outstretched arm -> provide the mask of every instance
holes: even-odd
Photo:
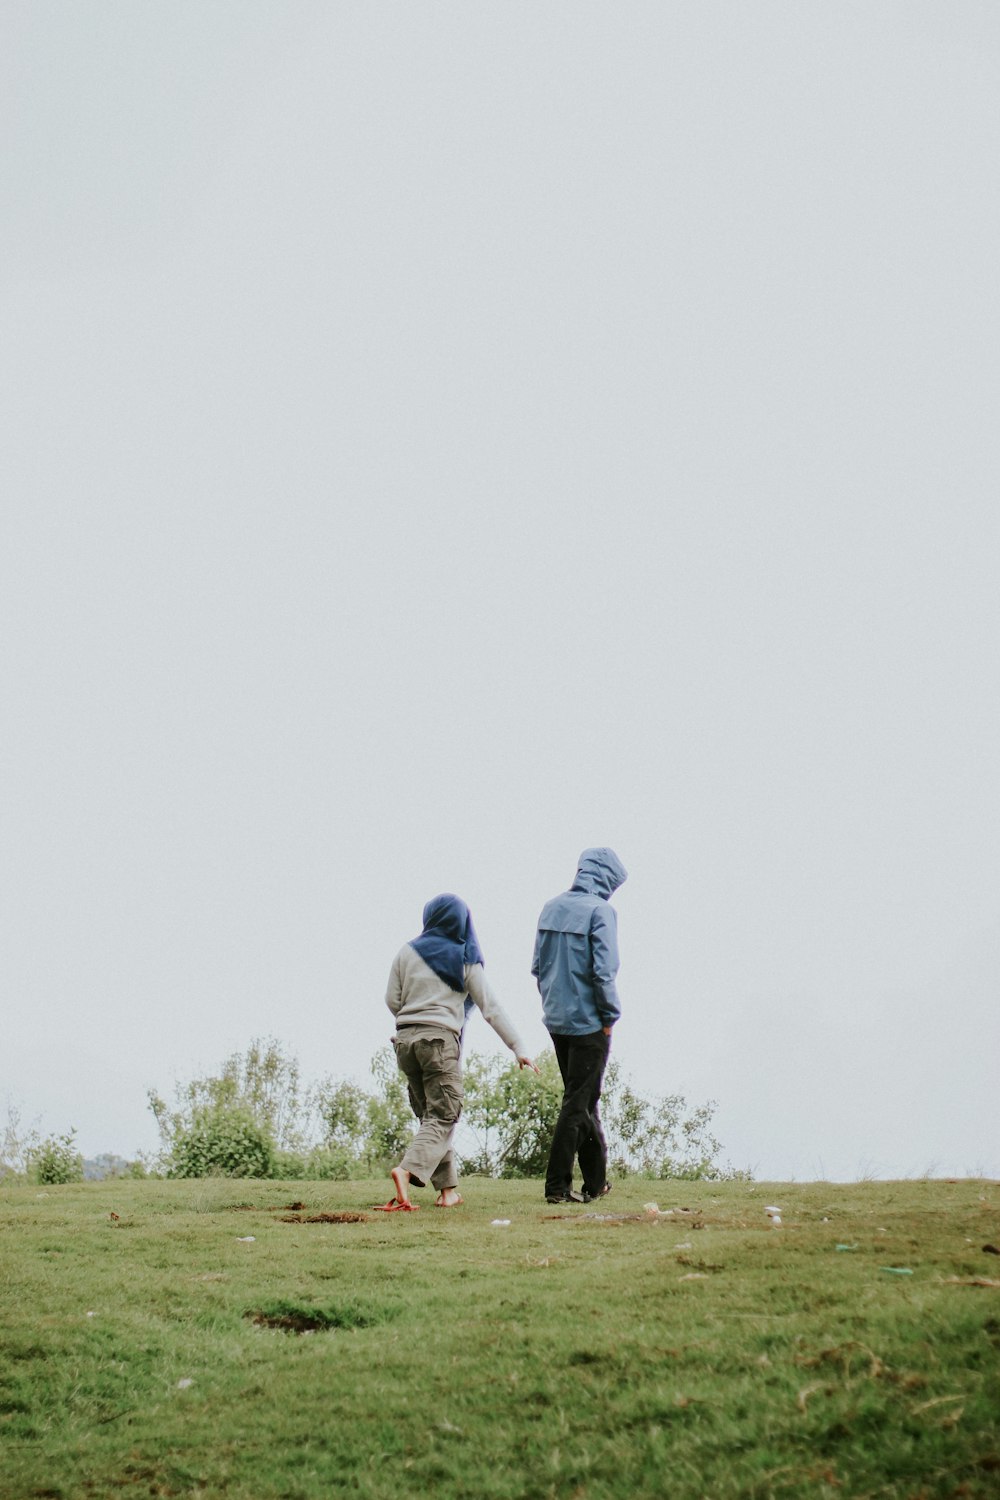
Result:
[[[516,1029],[500,1003],[488,982],[482,964],[475,964],[466,967],[466,980],[469,995],[482,1013],[486,1021],[516,1056],[520,1067],[529,1067],[538,1071],[527,1053]]]

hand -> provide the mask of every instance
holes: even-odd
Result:
[[[517,1055],[517,1059],[520,1069],[528,1068],[537,1074],[541,1071],[530,1058],[526,1056]]]
[[[612,1029],[609,1025],[602,1028],[604,1036],[610,1037],[612,1033]]]

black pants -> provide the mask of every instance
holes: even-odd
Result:
[[[546,1196],[559,1196],[571,1190],[574,1159],[579,1156],[584,1191],[594,1197],[600,1193],[606,1181],[607,1147],[598,1111],[603,1076],[609,1053],[610,1038],[600,1031],[579,1036],[550,1034],[564,1085],[564,1096],[557,1121],[548,1163],[545,1187]]]

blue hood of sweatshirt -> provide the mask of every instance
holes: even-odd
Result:
[[[586,848],[580,855],[577,872],[571,890],[582,891],[608,899],[627,879],[627,871],[615,852],[609,847]]]

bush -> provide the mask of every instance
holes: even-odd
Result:
[[[414,1119],[409,1105],[405,1082],[397,1067],[392,1049],[386,1046],[377,1052],[371,1061],[371,1073],[376,1085],[375,1091],[367,1091],[355,1083],[328,1081],[318,1086],[313,1095],[316,1110],[325,1132],[321,1151],[329,1154],[332,1176],[368,1175],[397,1164],[414,1130]]]
[[[294,1180],[342,1180],[381,1172],[399,1161],[415,1128],[405,1083],[390,1047],[381,1048],[371,1062],[372,1088],[329,1079],[300,1094],[298,1064],[275,1042],[256,1042],[244,1054],[233,1054],[219,1076],[200,1079],[177,1089],[178,1109],[172,1112],[153,1092],[148,1097],[161,1133],[163,1169],[171,1177],[278,1177]],[[555,1054],[547,1052],[539,1060],[538,1076],[501,1057],[467,1057],[463,1125],[475,1148],[462,1156],[465,1171],[506,1178],[543,1176],[563,1095]],[[607,1069],[601,1106],[612,1174],[703,1179],[749,1176],[719,1165],[720,1144],[710,1130],[715,1105],[711,1102],[691,1109],[679,1094],[649,1099],[637,1093],[612,1060]]]
[[[168,1176],[175,1178],[199,1178],[209,1176],[237,1178],[266,1178],[275,1175],[275,1148],[270,1135],[244,1106],[219,1104],[194,1110],[189,1124],[180,1127],[173,1136]]]
[[[554,1053],[548,1052],[538,1059],[539,1077],[500,1058],[469,1057],[465,1067],[465,1101],[463,1120],[475,1137],[477,1150],[461,1159],[464,1170],[494,1177],[543,1177],[562,1098],[562,1082]],[[722,1146],[709,1129],[716,1105],[712,1102],[691,1109],[681,1095],[645,1099],[623,1078],[618,1063],[612,1060],[606,1069],[600,1111],[608,1146],[609,1170],[618,1177],[636,1175],[654,1178],[717,1179],[744,1175],[717,1163]]]
[[[40,1185],[57,1185],[82,1181],[84,1176],[83,1156],[75,1148],[75,1128],[67,1133],[61,1136],[49,1136],[32,1150],[29,1160],[29,1176]]]
[[[337,1145],[319,1145],[304,1153],[277,1151],[274,1157],[273,1175],[276,1179],[317,1181],[330,1180],[347,1180],[352,1176],[356,1163],[351,1154]]]
[[[465,1095],[462,1120],[476,1139],[477,1151],[462,1158],[462,1170],[482,1175],[507,1178],[544,1176],[553,1134],[562,1099],[562,1083],[554,1053],[546,1053],[538,1061],[539,1075],[523,1069],[501,1057],[484,1058],[472,1053],[464,1066]]]

